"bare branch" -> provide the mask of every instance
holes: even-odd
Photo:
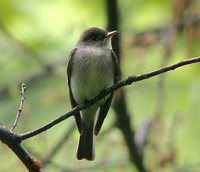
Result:
[[[21,100],[19,108],[17,112],[15,120],[13,125],[11,129],[11,131],[13,131],[17,125],[18,122],[20,117],[23,110],[24,103],[25,99],[26,86],[25,83],[22,83],[21,86],[20,95],[21,93]]]
[[[34,161],[28,152],[22,147],[21,142],[23,140],[27,139],[47,130],[66,119],[75,114],[79,111],[85,109],[112,92],[124,86],[129,85],[135,82],[136,82],[164,73],[168,71],[173,70],[179,67],[190,64],[200,62],[200,57],[196,57],[196,58],[187,59],[169,66],[155,70],[151,72],[145,74],[139,75],[132,75],[125,79],[120,81],[116,84],[106,89],[86,103],[82,105],[80,105],[67,112],[59,117],[55,119],[41,127],[33,131],[27,132],[29,133],[19,134],[15,133],[7,128],[3,126],[0,126],[0,140],[8,146],[19,158],[24,164],[30,172],[40,172],[40,162]],[[21,94],[24,94],[25,90],[25,86],[22,86]],[[17,121],[19,117],[18,116],[16,121]]]
[[[125,79],[120,81],[116,84],[106,89],[86,103],[78,106],[74,108],[57,118],[48,123],[41,127],[37,129],[23,134],[19,134],[18,136],[18,140],[24,140],[34,136],[49,129],[55,125],[59,123],[73,115],[82,110],[87,108],[92,105],[99,100],[103,98],[112,92],[122,87],[127,85],[131,85],[132,83],[147,79],[160,74],[173,70],[182,66],[200,62],[200,57],[194,57],[196,58],[192,58],[185,60],[179,62],[166,67],[160,68],[151,72],[145,73],[147,74],[136,75],[132,75]]]
[[[36,167],[34,163],[35,162],[28,152],[25,150],[21,144],[17,139],[18,135],[7,128],[3,126],[1,126],[0,129],[0,140],[8,146],[18,157],[23,163],[29,171],[30,172],[41,172],[41,170]]]

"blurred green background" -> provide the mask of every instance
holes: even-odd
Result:
[[[11,128],[20,102],[19,88],[22,82],[26,83],[27,89],[24,109],[16,130],[17,132],[22,133],[38,128],[53,119],[70,110],[70,106],[66,78],[66,67],[68,55],[73,48],[82,31],[89,27],[94,26],[106,29],[106,4],[104,0],[72,0],[0,0],[0,124]],[[153,78],[133,84],[124,88],[128,107],[131,117],[132,127],[137,131],[143,119],[153,119],[157,117],[150,131],[144,151],[144,160],[146,168],[155,172],[190,170],[200,171],[200,151],[199,147],[200,141],[200,64],[192,64]],[[135,74],[140,74],[148,72],[163,66],[177,62],[181,60],[200,55],[200,1],[180,0],[125,0],[118,0],[118,10],[120,18],[119,26],[120,30],[121,64],[122,78]],[[136,171],[135,166],[130,163],[125,143],[119,129],[113,126],[115,119],[114,111],[111,107],[100,135],[96,139],[96,157],[95,162],[77,161],[75,156],[78,139],[78,132],[75,128],[58,153],[52,157],[51,162],[43,169],[48,172],[63,171],[96,171],[101,172]],[[38,160],[44,159],[56,144],[69,129],[74,122],[74,118],[70,118],[46,132],[23,142],[24,147]],[[0,171],[10,171],[21,172],[26,171],[24,166],[5,144],[0,144]]]

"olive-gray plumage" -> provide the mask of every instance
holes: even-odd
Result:
[[[116,31],[111,32],[107,32],[101,29],[97,28],[90,28],[85,30],[81,36],[75,47],[70,54],[67,69],[68,82],[71,105],[74,107],[81,104],[100,93],[100,92],[116,83],[118,79],[118,65],[116,56],[112,49],[111,42],[112,36],[116,34]],[[76,114],[75,115],[76,122],[80,133],[80,137],[78,146],[77,151],[77,159],[81,160],[82,159],[93,160],[95,155],[94,154],[94,145],[93,136],[98,134],[111,104],[113,93],[112,93],[105,98],[97,102],[93,105],[86,109]]]

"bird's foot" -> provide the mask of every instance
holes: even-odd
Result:
[[[84,105],[89,106],[90,105],[90,101],[87,99],[84,100]]]
[[[106,93],[105,89],[101,91],[100,94],[101,95],[105,95]],[[106,97],[104,97],[103,99],[105,102],[106,98]]]

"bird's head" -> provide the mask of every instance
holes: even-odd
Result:
[[[111,39],[116,33],[117,35],[117,31],[107,32],[99,28],[98,28],[92,27],[94,28],[90,28],[84,31],[81,36],[77,44],[77,47],[89,46],[102,47],[108,49],[112,49],[111,43]]]

